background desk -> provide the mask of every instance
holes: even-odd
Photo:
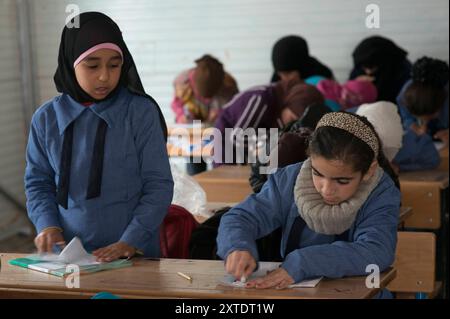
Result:
[[[352,277],[340,279],[328,280],[324,279],[314,288],[300,288],[279,290],[273,289],[258,290],[229,287],[218,284],[225,272],[223,262],[219,261],[166,259],[160,261],[134,260],[135,265],[131,267],[80,276],[80,289],[69,289],[64,286],[64,279],[38,272],[8,265],[8,260],[24,256],[15,254],[1,254],[0,287],[0,298],[88,298],[101,291],[107,291],[123,297],[134,298],[246,298],[267,299],[344,298],[372,298],[380,289],[367,289],[365,283],[366,277]],[[381,275],[380,288],[384,288],[395,276],[395,270],[390,268]],[[178,270],[194,278],[191,282],[177,275]]]
[[[446,205],[442,202],[445,198],[445,190],[448,189],[449,181],[449,175],[448,171],[436,170],[422,171],[401,173],[399,177],[402,196],[402,205],[412,207],[414,213],[405,222],[406,227],[429,229],[440,229],[442,220],[442,214]]]
[[[250,165],[222,165],[207,172],[204,172],[193,176],[206,192],[208,202],[241,202],[249,195],[253,193],[249,183],[250,171]]]

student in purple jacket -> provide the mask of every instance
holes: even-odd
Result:
[[[238,149],[242,144],[247,152],[248,140],[241,140],[239,129],[243,131],[250,129],[260,129],[281,128],[288,123],[301,117],[308,106],[317,103],[323,103],[324,99],[320,92],[313,86],[302,83],[304,82],[280,81],[274,84],[259,86],[251,88],[235,96],[224,108],[222,113],[216,122],[215,126],[221,134],[214,137],[215,141],[215,149],[214,160],[216,164],[224,163],[226,147],[233,150],[234,154],[238,153]],[[233,163],[247,161],[244,159],[237,159],[235,155],[232,161]],[[222,151],[216,152],[219,148]]]

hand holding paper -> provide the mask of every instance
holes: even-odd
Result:
[[[50,228],[46,230],[45,230],[39,234],[38,234],[34,240],[35,245],[37,248],[39,253],[43,253],[52,252],[54,245],[57,244],[63,246],[65,243],[63,236],[62,237],[61,231],[56,228]]]
[[[294,283],[293,279],[289,275],[284,269],[279,267],[282,263],[272,262],[260,262],[258,270],[249,276],[247,283],[244,283],[239,280],[236,280],[233,275],[225,275],[221,282],[224,284],[236,287],[247,288],[258,288],[256,289],[275,288],[279,289],[288,288],[313,288],[319,283],[322,277],[303,281],[299,283]]]
[[[252,255],[247,251],[242,251],[236,250],[229,254],[226,260],[225,268],[227,272],[232,275],[237,279],[242,281],[243,278],[247,279],[252,273],[256,267],[256,262]]]

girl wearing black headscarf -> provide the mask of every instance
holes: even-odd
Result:
[[[56,88],[61,94],[41,106],[33,116],[27,150],[27,163],[25,175],[28,214],[38,233],[35,243],[39,251],[50,252],[54,245],[63,245],[75,237],[80,239],[87,251],[92,252],[99,261],[111,261],[124,256],[129,257],[139,251],[148,256],[159,256],[159,227],[172,200],[173,184],[165,145],[166,129],[164,119],[157,103],[144,90],[131,55],[115,22],[102,13],[89,12],[78,15],[79,27],[65,26],[62,33],[58,59],[58,65],[54,78]]]
[[[389,101],[395,103],[397,96],[405,82],[410,78],[411,68],[411,64],[407,58],[407,52],[398,46],[391,40],[380,36],[373,36],[363,40],[355,49],[353,53],[353,57],[354,67],[350,75],[350,80],[362,76],[373,81],[378,91],[378,100],[383,101]]]
[[[333,73],[329,68],[313,57],[309,55],[308,43],[300,36],[291,35],[279,39],[275,44],[272,50],[272,61],[274,69],[274,73],[270,82],[276,82],[285,78],[287,81],[292,80],[302,80],[314,75],[319,75],[331,79],[333,78]]]

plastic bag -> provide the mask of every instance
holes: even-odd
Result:
[[[205,192],[198,182],[175,165],[171,162],[171,169],[172,175],[174,182],[174,192],[172,202],[172,204],[178,205],[183,207],[187,210],[192,214],[208,218],[212,215],[207,209],[206,206],[207,200]]]

